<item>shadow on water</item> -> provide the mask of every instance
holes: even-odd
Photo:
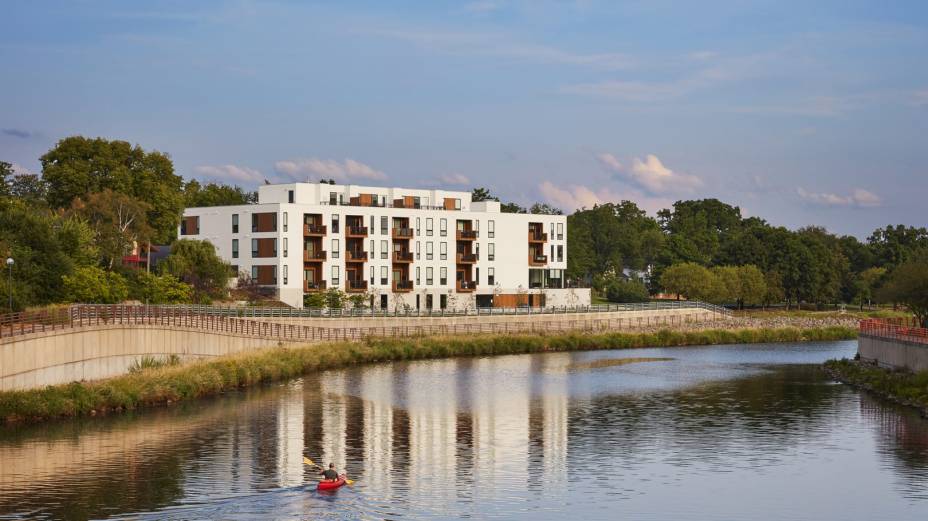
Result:
[[[568,512],[588,518],[607,518],[620,512],[652,519],[769,518],[796,517],[799,504],[805,517],[859,519],[878,513],[909,520],[928,507],[928,423],[910,411],[829,382],[801,346],[771,349],[725,346],[714,348],[577,353],[441,360],[360,367],[141,414],[0,429],[0,518],[28,519],[147,518],[375,518],[455,516],[560,519]],[[358,483],[327,496],[314,491],[315,470],[302,464],[303,453],[319,463],[345,468]],[[603,359],[671,356],[675,359],[626,364],[598,361]],[[848,490],[868,490],[867,500],[843,493]],[[824,345],[821,357],[848,349]],[[596,367],[592,370],[564,371],[566,367]]]

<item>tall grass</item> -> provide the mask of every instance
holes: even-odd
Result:
[[[844,359],[842,360],[831,360],[825,363],[826,371],[839,380],[854,385],[862,387],[881,395],[909,405],[913,405],[928,411],[928,371],[923,371],[916,373],[900,371],[893,371]]]
[[[837,340],[856,338],[856,330],[841,327],[810,329],[785,328],[777,329],[711,330],[684,332],[665,330],[654,333],[570,333],[543,335],[490,335],[388,339],[372,339],[363,343],[330,343],[302,347],[274,348],[176,366],[147,367],[126,375],[105,380],[52,386],[37,390],[0,392],[0,419],[7,421],[28,421],[126,410],[212,395],[241,387],[291,378],[311,372],[368,363],[461,356],[483,356],[561,351],[723,344]]]

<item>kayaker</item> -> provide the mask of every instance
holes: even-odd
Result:
[[[329,467],[320,473],[323,477],[323,481],[331,482],[335,482],[339,479],[339,475],[335,469],[334,463],[330,463]]]

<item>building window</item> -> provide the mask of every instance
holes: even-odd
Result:
[[[550,257],[551,262],[553,262],[555,258],[555,246],[556,245],[552,244],[550,246]],[[553,233],[552,236],[553,238]]]
[[[288,202],[290,203],[294,203],[294,190],[288,190]]]
[[[331,280],[333,288],[337,288],[340,282],[339,279],[339,266],[331,266]]]
[[[495,243],[488,243],[487,250],[487,261],[491,261],[495,260]]]
[[[375,241],[376,240],[372,239],[370,241],[370,250],[369,250],[371,258],[373,258],[375,255]]]
[[[474,220],[473,223],[474,227],[474,231],[480,232],[479,231],[480,228],[479,223],[481,221],[477,220]],[[478,235],[479,237],[479,232]]]
[[[251,280],[257,282],[258,278],[258,266],[253,265],[252,267],[251,274]]]
[[[420,267],[417,266],[415,269],[415,283],[417,286],[421,284],[420,280]]]
[[[448,284],[447,283],[447,267],[441,267],[440,270],[440,280],[439,284],[443,286]]]
[[[339,258],[339,239],[332,238],[331,243],[331,250],[332,258],[335,259]]]
[[[286,265],[283,265],[283,285],[287,285],[288,283],[288,265],[284,264]]]
[[[550,224],[550,234],[551,240],[554,240],[555,236],[555,223],[553,222],[551,223]]]
[[[440,307],[442,310],[446,309],[447,305],[447,295],[445,294],[441,294],[440,297]]]
[[[288,231],[288,212],[283,212],[283,221],[282,225],[283,229],[283,233]]]
[[[283,238],[283,257],[287,257],[288,255],[288,238],[284,237],[286,238]]]
[[[415,224],[415,235],[418,236],[420,235],[420,220],[422,220],[418,217],[416,217]]]
[[[493,220],[489,220],[488,223],[487,230],[488,238],[494,238],[495,236],[495,221]]]
[[[381,217],[381,222],[380,231],[381,235],[385,235],[388,234],[388,217],[384,216]]]
[[[370,221],[369,228],[371,231],[372,234],[374,229],[375,231],[375,216],[371,215],[369,221]]]
[[[369,283],[374,286],[375,280],[375,268],[374,266],[370,266],[370,279]]]
[[[188,217],[183,217],[181,223],[181,228],[180,235],[195,235],[199,234],[199,216],[190,216]]]
[[[426,285],[432,285],[433,283],[433,268],[431,267],[426,267]]]
[[[475,267],[475,278],[474,280],[477,285],[481,284],[480,283],[480,269],[479,267]]]
[[[419,260],[420,258],[420,243],[421,242],[417,241],[415,243],[415,256],[416,260]]]
[[[558,223],[557,226],[557,239],[559,240],[563,240],[563,228],[564,224],[562,223]]]
[[[233,239],[232,242],[232,258],[238,258],[239,256],[239,243],[238,239]]]
[[[487,284],[493,286],[491,285],[495,285],[495,269],[496,268],[491,267],[487,268]]]
[[[252,239],[251,242],[251,249],[252,251],[251,256],[254,257],[258,257],[258,239]]]
[[[380,283],[380,284],[385,286],[388,285],[388,270],[387,266],[381,266]]]
[[[239,231],[239,215],[237,214],[233,214],[232,217],[232,233],[238,233]]]
[[[563,245],[558,245],[557,248],[557,261],[559,262],[563,262]]]
[[[336,192],[330,192],[329,195],[329,204],[332,205],[337,205],[338,203],[338,196]]]
[[[430,241],[426,243],[426,260],[433,260],[433,242]]]
[[[332,233],[339,233],[339,215],[335,214],[336,215],[332,215],[331,222]]]
[[[432,236],[433,234],[433,219],[431,218],[426,218],[426,236]]]
[[[388,259],[389,257],[389,250],[388,241],[386,240],[382,240],[381,243],[381,258],[384,259]]]
[[[441,217],[440,222],[440,226],[439,230],[440,234],[441,237],[447,236],[447,219]]]
[[[457,210],[461,210],[462,206],[461,205],[461,199],[454,199],[454,209]]]
[[[445,242],[441,242],[440,245],[440,260],[447,260],[447,243]]]

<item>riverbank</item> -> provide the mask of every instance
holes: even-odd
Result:
[[[868,391],[885,398],[901,404],[918,408],[922,416],[928,418],[928,370],[917,373],[894,371],[858,361],[844,359],[842,360],[831,360],[825,363],[825,371],[836,380]]]
[[[369,363],[451,357],[486,356],[562,351],[729,344],[843,340],[856,338],[857,328],[832,326],[816,328],[757,328],[733,330],[725,329],[623,333],[571,333],[540,335],[491,335],[389,339],[372,339],[363,343],[344,342],[285,348],[272,348],[177,366],[157,367],[110,379],[90,382],[78,382],[32,390],[0,392],[0,419],[4,422],[40,421],[54,418],[104,414],[160,405],[214,395],[252,385],[284,380],[319,371]]]

